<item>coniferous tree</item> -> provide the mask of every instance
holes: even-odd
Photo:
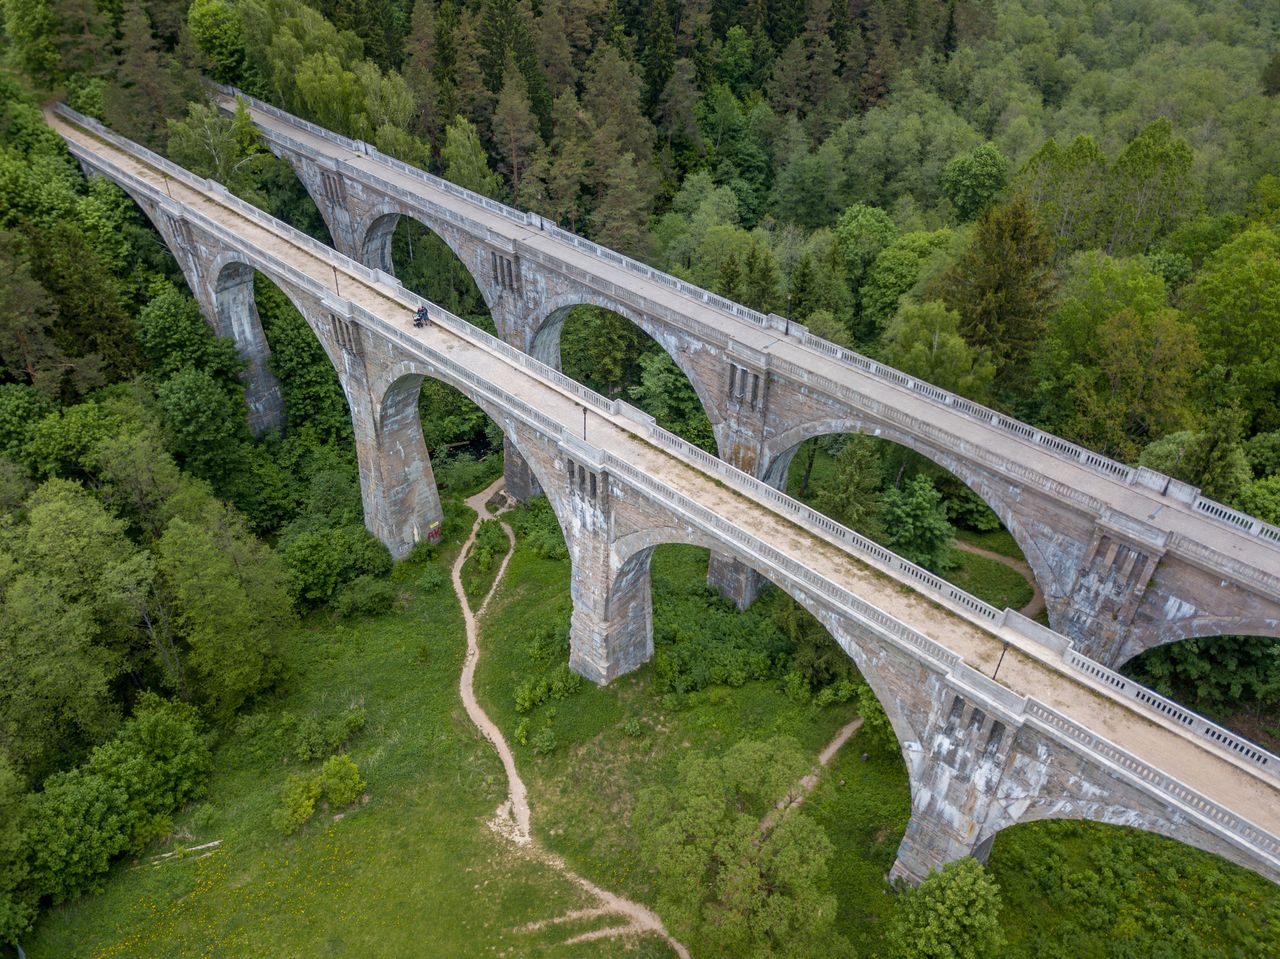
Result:
[[[524,173],[534,155],[543,145],[536,129],[526,84],[513,55],[508,58],[505,78],[498,100],[493,122],[494,139],[503,162],[501,169],[509,176],[513,193],[519,194]]]
[[[108,123],[118,132],[152,147],[163,147],[166,137],[168,119],[180,117],[186,108],[183,91],[179,89],[172,59],[160,53],[144,10],[139,0],[133,0],[125,8],[122,20],[116,77],[104,93],[103,107]]]
[[[989,209],[979,218],[969,248],[942,276],[939,287],[944,304],[961,314],[963,335],[971,345],[989,351],[997,365],[999,389],[1007,396],[1023,396],[1030,385],[1030,356],[1041,334],[1054,289],[1052,266],[1052,245],[1025,197],[1020,195],[1003,205]]]
[[[645,85],[645,98],[648,111],[651,116],[657,117],[659,101],[673,73],[676,58],[675,41],[666,0],[650,0],[648,13],[645,23],[645,41],[642,59]]]
[[[550,96],[557,97],[566,90],[575,88],[578,76],[569,40],[568,31],[563,9],[564,0],[545,0],[536,23],[537,33],[537,48],[541,67],[547,78]]]

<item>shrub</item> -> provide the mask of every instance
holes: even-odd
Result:
[[[634,738],[642,737],[645,733],[644,728],[639,719],[632,717],[625,722],[622,727],[623,733],[628,736]]]
[[[272,814],[272,825],[286,835],[291,835],[309,820],[314,813],[322,792],[319,777],[295,774],[288,777],[281,794],[280,803]]]
[[[277,734],[295,758],[301,762],[308,762],[333,753],[364,727],[367,717],[364,708],[358,705],[353,705],[342,713],[324,717],[309,715],[298,718],[287,712],[282,714]]]
[[[919,887],[905,895],[889,935],[890,955],[897,959],[984,959],[997,953],[1004,942],[998,919],[1000,899],[998,886],[980,863],[970,857],[947,864],[940,872],[931,874]]]
[[[528,717],[524,717],[519,720],[516,726],[513,734],[516,741],[522,746],[527,746],[529,743],[529,737],[530,721]]]
[[[300,600],[313,605],[328,601],[341,586],[362,575],[381,576],[391,571],[392,561],[385,547],[370,535],[364,527],[352,524],[328,529],[302,532],[288,541],[283,548],[283,555],[291,575],[293,594]]]
[[[27,828],[26,842],[31,852],[29,883],[37,898],[50,897],[55,904],[68,900],[87,890],[99,890],[111,859],[128,846],[129,838],[128,795],[119,787],[101,776],[78,769],[49,777],[42,791],[33,796]]]
[[[479,572],[486,573],[492,568],[495,559],[505,554],[508,544],[505,534],[498,520],[489,519],[481,521],[471,552]]]
[[[203,793],[212,765],[211,752],[199,735],[201,723],[197,711],[187,704],[163,700],[152,693],[145,693],[131,719],[124,724],[114,739],[96,748],[88,764],[88,770],[121,789],[126,797],[125,813],[129,824],[129,848],[137,852],[153,839],[165,834],[170,826],[172,812]]]
[[[337,616],[345,618],[354,615],[373,615],[385,612],[394,606],[396,599],[396,590],[390,582],[367,575],[361,575],[338,589],[331,602],[331,607]]]
[[[545,559],[560,560],[568,557],[562,530],[549,501],[544,497],[539,497],[511,514],[511,525],[518,538],[537,555]]]
[[[335,807],[342,807],[350,805],[358,799],[366,787],[355,762],[346,754],[331,756],[323,765],[318,778],[321,791],[330,804]]]
[[[541,728],[532,738],[530,744],[533,754],[541,756],[547,755],[555,750],[557,743],[554,732],[549,725]]]

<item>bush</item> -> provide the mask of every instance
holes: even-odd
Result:
[[[367,575],[361,575],[338,589],[331,602],[331,607],[337,616],[344,618],[354,615],[374,615],[388,611],[394,606],[396,599],[396,590],[390,582]]]
[[[282,713],[278,729],[278,735],[290,753],[300,762],[308,762],[333,753],[347,743],[353,735],[363,729],[367,717],[363,706],[353,705],[342,713],[325,717],[309,715],[298,718],[289,712]]]
[[[541,756],[549,755],[555,750],[557,743],[554,732],[548,724],[542,728],[532,738],[530,744],[533,754]]]
[[[281,794],[280,803],[273,812],[271,820],[274,827],[286,835],[293,834],[312,817],[322,792],[319,777],[295,774],[288,777]]]
[[[638,738],[644,736],[645,732],[643,725],[638,718],[633,717],[624,722],[622,729],[623,733],[629,737]]]
[[[124,724],[114,739],[94,750],[88,765],[89,771],[121,789],[126,797],[130,849],[136,852],[169,830],[173,811],[202,794],[212,767],[211,752],[199,735],[201,723],[196,709],[184,703],[163,700],[152,693],[145,693],[131,719]]]
[[[563,534],[556,516],[548,500],[544,497],[539,497],[512,513],[510,519],[511,525],[518,538],[537,555],[545,559],[560,560],[568,556]]]
[[[1000,903],[999,888],[982,865],[972,858],[965,858],[946,865],[940,872],[931,874],[917,889],[905,894],[889,935],[890,955],[897,959],[985,959],[997,953],[1004,942],[998,919]]]
[[[111,859],[126,848],[129,842],[128,796],[123,789],[101,776],[78,769],[49,777],[42,792],[34,794],[28,821],[26,842],[31,852],[29,882],[36,899],[50,896],[54,904],[68,900],[87,890],[100,890]]]
[[[509,543],[499,521],[491,519],[481,521],[471,552],[479,572],[487,574],[492,568],[494,560],[505,554]]]
[[[363,526],[347,525],[329,529],[302,532],[284,544],[283,555],[290,571],[292,590],[296,597],[306,603],[316,605],[328,601],[340,587],[362,575],[381,576],[391,571],[392,561],[385,547],[370,535]]]
[[[355,802],[364,791],[366,784],[361,777],[356,763],[346,754],[331,756],[324,764],[319,775],[319,782],[322,793],[333,807],[345,807]]]

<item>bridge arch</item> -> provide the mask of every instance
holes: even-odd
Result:
[[[526,352],[555,369],[562,369],[562,336],[566,322],[576,307],[590,306],[605,310],[628,322],[656,344],[674,363],[690,384],[710,424],[719,454],[723,455],[729,440],[718,397],[718,391],[705,369],[705,360],[700,364],[700,357],[710,357],[712,350],[687,351],[681,347],[678,332],[621,302],[585,288],[560,294],[546,299],[525,320]]]
[[[916,717],[911,716],[902,706],[880,665],[886,654],[883,640],[871,642],[859,636],[854,625],[817,597],[784,579],[769,579],[817,620],[849,658],[870,687],[883,708],[895,734],[908,774],[911,790],[914,795],[921,754],[920,748],[921,736]],[[650,569],[654,551],[659,545],[675,544],[699,546],[713,553],[726,551],[726,544],[697,530],[685,527],[663,526],[625,534],[612,543],[613,562],[617,565],[616,582],[628,584],[642,579],[650,590]],[[751,556],[732,550],[732,557],[762,577],[768,579],[766,567]]]
[[[501,287],[492,283],[482,261],[484,248],[444,222],[429,217],[405,204],[382,199],[364,211],[353,226],[357,258],[367,266],[381,270],[404,281],[403,270],[397,272],[394,249],[397,230],[412,224],[440,242],[451,254],[475,288],[490,316],[497,320],[503,307]],[[454,305],[444,301],[432,291],[416,290],[421,294],[455,312]]]
[[[922,441],[910,433],[878,420],[858,417],[840,417],[801,423],[772,437],[766,442],[763,481],[785,492],[790,466],[799,448],[805,441],[827,435],[856,434],[883,439],[916,453],[955,476],[994,512],[1024,555],[1036,581],[1048,598],[1059,598],[1070,586],[1061,584],[1055,574],[1053,565],[1042,549],[1041,538],[1026,528],[1022,517],[1013,507],[1013,500],[993,481],[991,473],[968,459]]]

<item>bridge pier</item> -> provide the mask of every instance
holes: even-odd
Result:
[[[608,474],[599,465],[567,455],[565,463],[567,494],[559,500],[571,516],[565,532],[572,565],[570,592],[573,604],[570,632],[570,668],[601,686],[644,665],[653,655],[651,587],[649,569],[650,548],[618,566],[613,561],[610,539],[613,529]]]
[[[525,503],[538,496],[543,494],[542,488],[524,456],[519,451],[509,437],[504,435],[503,451],[504,461],[504,485],[508,496],[520,503]]]

